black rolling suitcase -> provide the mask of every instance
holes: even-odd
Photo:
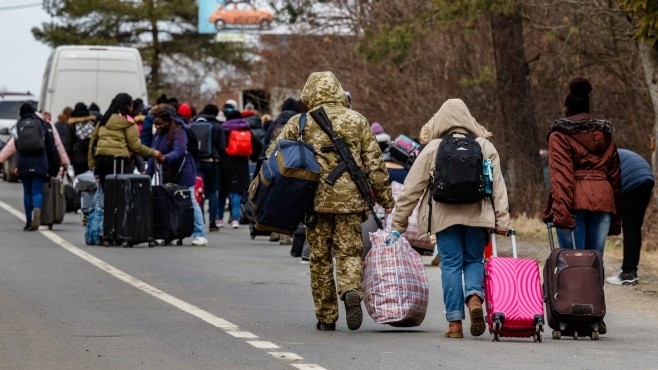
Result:
[[[604,334],[601,326],[606,312],[606,308],[603,285],[604,279],[603,258],[597,250],[576,250],[574,241],[574,249],[567,249],[555,248],[552,230],[554,226],[551,222],[547,224],[551,251],[544,266],[543,274],[544,282],[544,299],[546,303],[546,316],[548,324],[553,330],[552,339],[559,339],[563,336],[571,336],[575,339],[584,336],[588,336],[595,340],[599,339],[599,333]]]
[[[115,174],[106,176],[104,194],[104,213],[103,246],[114,246],[131,247],[136,244],[147,243],[149,247],[153,247],[152,227],[153,223],[152,219],[153,215],[151,188],[151,180],[149,176],[133,174]]]
[[[156,170],[156,185],[152,185],[153,207],[153,238],[157,240],[163,240],[162,245],[171,245],[172,240],[177,240],[176,245],[182,245],[182,240],[192,235],[194,228],[194,222],[193,195],[188,188],[174,184],[160,184],[160,176]]]

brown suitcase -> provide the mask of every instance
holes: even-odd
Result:
[[[43,191],[44,195],[40,221],[41,225],[45,225],[52,230],[54,224],[61,224],[64,218],[66,210],[66,201],[64,193],[64,185],[62,179],[58,177],[51,177],[44,185]]]
[[[599,337],[599,327],[606,313],[606,307],[603,287],[604,277],[603,260],[600,252],[593,250],[583,250],[555,248],[552,230],[553,226],[551,222],[547,225],[551,250],[544,266],[543,274],[544,282],[544,298],[546,302],[546,315],[548,324],[553,330],[552,339],[560,339],[562,335],[569,335],[576,339],[580,336],[589,336],[596,341]]]

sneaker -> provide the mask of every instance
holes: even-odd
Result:
[[[476,294],[472,295],[467,304],[470,316],[471,323],[470,327],[470,331],[472,336],[480,336],[485,332],[486,324],[484,318],[481,300]]]
[[[301,263],[304,264],[309,264],[310,262],[309,258],[307,257],[302,257],[301,259]]]
[[[269,241],[272,242],[278,242],[280,239],[280,234],[272,232],[269,237]]]
[[[235,220],[234,219],[231,223],[231,228],[234,229],[238,229],[239,227],[239,221]]]
[[[223,228],[224,226],[223,220],[222,219],[219,219],[215,220],[215,223],[218,228]]]
[[[330,331],[335,331],[335,323],[326,323],[319,321],[318,321],[316,325],[317,330]]]
[[[192,245],[197,246],[205,246],[208,244],[208,240],[204,237],[200,236],[195,236],[197,237],[193,237],[192,244]]]
[[[279,245],[292,245],[292,237],[285,235],[282,234],[280,237],[279,241]]]
[[[362,321],[363,316],[361,306],[361,300],[357,292],[352,289],[344,294],[343,298],[345,306],[346,314],[346,319],[347,325],[350,330],[356,330],[360,328]]]
[[[214,232],[219,231],[219,227],[217,226],[215,222],[211,222],[209,226],[209,230],[210,232]]]
[[[605,279],[606,282],[612,285],[636,285],[638,282],[637,274],[633,272],[626,273],[622,271],[618,274]]]

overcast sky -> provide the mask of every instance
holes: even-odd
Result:
[[[52,49],[48,46],[35,40],[31,32],[31,28],[40,26],[42,22],[47,22],[51,18],[43,11],[40,0],[0,0],[0,85],[4,85],[10,91],[24,91],[28,90],[38,97],[40,92],[42,78],[46,62]]]

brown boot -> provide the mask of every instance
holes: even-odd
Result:
[[[484,333],[486,326],[483,313],[482,304],[480,298],[476,295],[472,295],[468,301],[467,305],[469,310],[470,317],[471,323],[470,329],[471,335],[476,336],[480,336]]]
[[[449,338],[463,338],[463,331],[462,322],[460,321],[450,321],[448,330],[444,333],[444,337]]]
[[[29,231],[33,231],[38,230],[40,225],[41,219],[41,210],[37,208],[34,208],[32,214],[32,219],[30,224],[28,228],[26,229]]]

